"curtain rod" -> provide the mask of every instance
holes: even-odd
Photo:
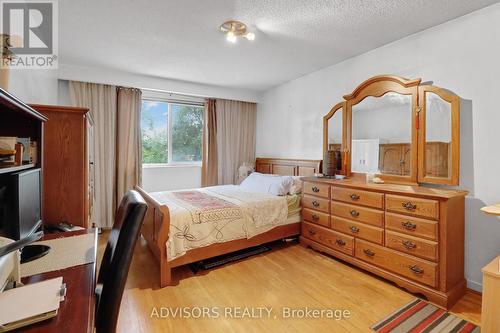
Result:
[[[163,90],[159,89],[145,88],[138,88],[144,91],[154,92],[159,93],[163,93],[176,95],[181,96],[199,98],[205,99],[208,98],[213,98],[208,96],[195,95],[191,94],[179,93]]]
[[[167,98],[155,97],[151,97],[147,96],[142,98],[143,100],[156,101],[160,101],[173,104],[191,105],[198,106],[204,106],[204,101],[195,101],[183,100]]]

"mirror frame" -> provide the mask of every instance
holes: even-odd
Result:
[[[323,157],[328,150],[329,132],[328,125],[328,121],[332,118],[337,111],[342,110],[342,131],[341,135],[342,139],[341,145],[342,165],[341,170],[336,170],[341,172],[339,173],[345,176],[346,172],[346,168],[347,164],[346,165],[347,152],[345,144],[346,132],[346,112],[345,110],[346,102],[341,102],[333,106],[331,110],[323,118]]]
[[[419,87],[419,103],[421,116],[420,123],[420,127],[418,144],[419,156],[419,166],[418,181],[424,183],[428,183],[448,185],[459,185],[460,150],[460,98],[447,90],[431,85],[423,85]],[[450,164],[451,162],[450,174],[448,178],[440,177],[427,176],[426,171],[426,123],[427,119],[426,115],[427,111],[426,104],[426,92],[434,93],[446,102],[450,103],[451,113],[451,155]]]
[[[328,148],[328,121],[339,109],[343,109],[342,122],[342,147],[343,167],[341,173],[349,177],[360,177],[365,174],[352,172],[351,167],[352,132],[352,107],[369,97],[380,97],[390,92],[408,95],[412,95],[412,112],[411,157],[412,161],[411,174],[406,176],[382,174],[376,175],[386,181],[394,183],[414,184],[423,183],[447,185],[459,185],[460,139],[460,98],[447,90],[427,84],[421,86],[421,78],[410,79],[389,75],[380,75],[371,78],[358,85],[352,93],[344,96],[344,101],[337,104],[323,118],[323,154]],[[451,167],[451,174],[449,178],[434,177],[425,175],[425,129],[426,119],[425,92],[432,92],[451,104],[452,116]]]

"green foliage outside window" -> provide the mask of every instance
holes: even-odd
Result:
[[[201,161],[203,118],[203,107],[177,104],[171,104],[169,109],[169,103],[157,101],[143,100],[142,105],[141,119],[142,139],[142,160],[144,164],[163,164],[173,162],[192,162]],[[171,146],[172,151],[170,155],[171,160],[169,160],[169,146],[168,142],[169,136],[168,130],[171,130]],[[171,112],[171,118],[172,124],[168,127],[169,112]]]
[[[172,132],[172,159],[174,162],[187,161],[201,161],[202,140],[203,118],[203,107],[180,105],[172,105],[172,112],[173,123]]]

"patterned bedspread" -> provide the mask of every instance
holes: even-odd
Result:
[[[235,185],[224,185],[190,190],[161,192],[151,193],[151,196],[160,202],[168,205],[170,213],[170,234],[167,243],[167,260],[170,261],[184,255],[188,250],[206,246],[211,244],[252,237],[265,232],[280,224],[285,224],[288,212],[288,207],[286,198],[266,194],[245,192]]]

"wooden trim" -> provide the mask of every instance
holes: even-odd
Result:
[[[320,173],[322,166],[322,160],[289,159],[277,158],[256,158],[255,165],[255,170],[258,172],[272,174],[277,174],[275,169],[279,169],[279,167],[292,168],[294,174],[287,174],[293,176],[313,176],[313,173]],[[305,170],[305,174],[301,172],[301,168]],[[312,173],[309,171],[314,171]]]
[[[357,179],[353,178],[338,180],[310,177],[303,178],[303,182],[309,182],[332,185],[338,187],[343,187],[359,189],[369,191],[373,191],[379,193],[386,193],[407,196],[430,199],[448,199],[456,197],[463,197],[468,194],[468,191],[442,188],[436,188],[420,186],[415,186],[399,184],[384,184],[366,183],[364,179]]]
[[[418,162],[418,182],[427,183],[447,185],[459,185],[460,162],[460,98],[444,89],[434,86],[420,86],[418,90],[418,102],[420,109],[420,125],[418,143]],[[449,178],[434,177],[426,175],[426,123],[427,119],[426,115],[427,111],[426,104],[426,93],[430,92],[435,94],[447,102],[451,104],[451,157],[448,159],[451,163]]]
[[[483,293],[470,288],[466,287],[466,292],[468,292],[482,297]]]
[[[166,243],[169,237],[170,221],[170,213],[167,205],[162,204],[152,197],[144,190],[140,186],[135,186],[135,189],[142,195],[148,206],[145,218],[140,232],[147,242],[148,246],[158,261],[160,266],[160,285],[163,287],[171,283],[171,269],[167,260]]]
[[[363,90],[368,86],[375,83],[380,82],[388,81],[393,82],[402,87],[407,88],[417,86],[420,84],[421,80],[420,78],[410,80],[405,78],[392,75],[380,75],[369,78],[356,87],[351,94],[345,95],[343,96],[345,100],[349,100],[357,98],[357,97],[361,92]]]
[[[64,106],[52,105],[32,104],[30,104],[30,107],[40,111],[54,111],[54,110],[66,112],[72,112],[76,113],[85,114],[89,112],[89,108],[79,107]]]

